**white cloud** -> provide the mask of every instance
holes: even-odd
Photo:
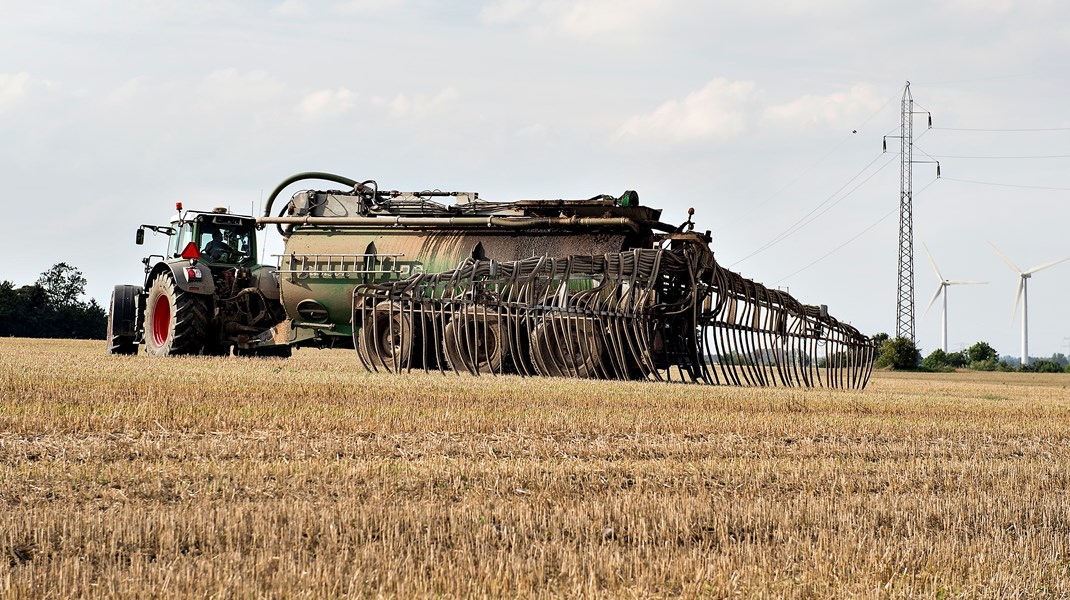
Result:
[[[301,17],[308,16],[311,12],[305,0],[285,0],[272,8],[270,12],[275,15],[285,17]]]
[[[536,123],[520,128],[514,134],[519,138],[531,141],[534,140],[543,140],[548,139],[549,133],[547,127],[541,123]]]
[[[495,24],[510,23],[519,21],[531,14],[533,8],[531,0],[499,0],[486,4],[482,9],[480,15],[483,22],[489,24]]]
[[[581,37],[638,32],[656,15],[671,13],[671,2],[654,0],[581,0],[575,1],[553,0],[538,2],[530,0],[495,0],[484,5],[480,13],[481,21],[489,25],[510,24],[526,25],[539,32],[549,31],[570,36]]]
[[[617,134],[619,138],[634,138],[657,139],[679,142],[732,138],[742,133],[747,129],[746,107],[755,89],[755,84],[750,81],[731,81],[718,77],[706,84],[702,89],[690,93],[681,100],[668,100],[650,114],[632,116],[619,128]]]
[[[406,0],[347,0],[337,3],[332,7],[336,12],[348,15],[367,15],[380,13],[388,10],[393,9],[405,4]]]
[[[457,98],[458,94],[455,88],[448,87],[431,97],[419,94],[411,97],[404,94],[399,94],[392,99],[378,98],[373,99],[374,104],[386,107],[393,117],[401,119],[421,119],[437,112]]]
[[[336,118],[352,110],[356,105],[358,94],[344,88],[334,90],[328,89],[318,90],[305,95],[299,103],[298,110],[306,119],[327,119]]]
[[[583,36],[622,33],[638,29],[657,12],[664,9],[667,3],[650,0],[587,0],[573,3],[569,9],[560,16],[558,22],[562,31],[575,36]]]
[[[874,111],[882,107],[887,100],[887,94],[881,94],[873,86],[864,84],[855,84],[846,91],[825,95],[804,95],[790,102],[767,107],[764,112],[764,116],[767,120],[781,122],[792,122],[804,126],[827,122],[833,122],[851,118],[865,118]]]
[[[263,70],[255,70],[247,72],[241,72],[236,69],[230,68],[214,71],[202,80],[197,91],[199,107],[215,110],[234,105],[247,107],[269,105],[286,91],[286,86],[274,76]]]
[[[111,91],[105,98],[110,102],[116,104],[123,104],[134,101],[146,94],[152,92],[148,79],[143,76],[138,76],[129,80],[117,88]]]
[[[0,73],[0,111],[17,104],[22,101],[25,97],[31,84],[31,78],[28,73],[23,72],[15,74],[4,74]]]

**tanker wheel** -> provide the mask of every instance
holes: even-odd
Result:
[[[487,373],[502,373],[503,358],[506,352],[501,321],[497,315],[462,315],[454,316],[443,330],[443,348],[448,367],[456,372]]]
[[[618,354],[619,367],[623,368],[622,376],[628,379],[644,379],[656,369],[657,360],[656,355],[663,354],[663,350],[658,344],[657,322],[652,315],[652,308],[656,303],[654,290],[643,289],[635,292],[626,292],[619,302],[618,311],[626,317],[610,324],[607,338],[613,352]]]
[[[604,371],[602,334],[596,326],[594,320],[589,318],[553,316],[544,318],[535,328],[531,337],[531,354],[536,372],[542,376],[596,378]]]
[[[110,302],[107,323],[107,353],[111,354],[128,355],[135,355],[138,351],[138,346],[135,335],[115,335],[114,320],[120,316],[115,313],[122,308],[117,305],[117,299],[114,290]]]
[[[145,346],[148,354],[159,356],[200,354],[204,351],[208,318],[207,302],[201,297],[184,291],[177,287],[170,273],[165,272],[158,275],[151,284],[147,298],[144,318],[145,332]]]
[[[407,311],[398,302],[384,301],[375,306],[359,332],[359,351],[364,361],[375,370],[380,368],[390,371],[394,371],[421,366],[421,358],[419,338],[419,329],[413,321],[414,315]]]

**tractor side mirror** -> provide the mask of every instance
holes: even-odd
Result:
[[[144,241],[144,228],[138,228],[136,233],[136,237],[135,241],[137,245],[143,245]]]

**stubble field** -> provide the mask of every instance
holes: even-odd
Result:
[[[411,374],[404,377],[364,373],[352,352],[302,350],[289,360],[226,358],[163,359],[104,356],[101,342],[0,339],[0,595],[17,598],[124,597],[534,597],[567,596],[646,597],[1069,597],[1070,578],[1070,375],[877,373],[867,391],[710,388],[696,386]]]

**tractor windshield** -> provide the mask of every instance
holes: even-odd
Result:
[[[233,225],[206,222],[201,224],[197,245],[204,261],[214,263],[237,264],[247,262],[253,258],[254,242],[251,229],[247,226]]]

